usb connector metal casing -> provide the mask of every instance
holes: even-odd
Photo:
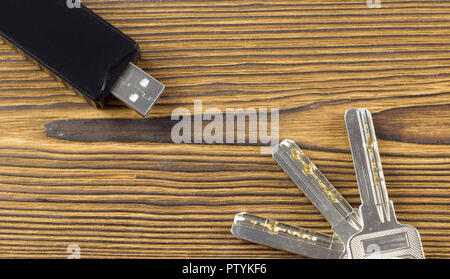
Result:
[[[42,68],[47,70],[63,82],[68,88],[72,89],[97,107],[102,107],[111,93],[143,116],[147,115],[153,105],[164,90],[164,86],[156,80],[133,64],[139,57],[139,48],[136,42],[83,5],[78,8],[68,4],[67,0],[2,0],[0,4],[0,35],[20,52],[38,63]]]
[[[114,84],[111,89],[111,93],[123,102],[134,109],[140,114],[144,116],[147,115],[153,105],[157,100],[164,90],[165,86],[136,66],[132,63],[129,63],[129,65]]]

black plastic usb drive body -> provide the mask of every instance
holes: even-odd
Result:
[[[91,103],[101,108],[110,92],[145,117],[164,89],[164,86],[133,64],[139,57],[139,49],[137,43],[84,6],[73,5],[74,1],[58,0],[1,0],[0,5],[0,35],[18,50],[61,79],[67,86],[83,96]]]

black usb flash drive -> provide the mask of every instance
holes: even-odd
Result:
[[[73,1],[61,0],[2,0],[0,4],[0,35],[22,53],[31,58],[44,68],[58,77],[70,88],[84,97],[91,103],[101,108],[110,93],[134,109],[143,116],[147,115],[153,105],[164,90],[164,86],[132,63],[139,58],[139,49],[137,43],[83,5],[78,8],[73,5]]]

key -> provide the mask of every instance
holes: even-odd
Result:
[[[331,184],[293,141],[286,140],[273,148],[273,156],[283,169],[291,178],[306,194],[327,218],[333,226],[334,235],[333,236],[294,226],[246,213],[237,213],[231,232],[238,238],[297,254],[313,258],[330,259],[347,258],[344,242],[340,239],[345,239],[357,232],[361,227],[361,221],[358,214]]]
[[[351,109],[346,112],[345,118],[361,200],[360,213],[363,223],[362,230],[351,237],[348,242],[347,249],[351,258],[410,258],[423,259],[424,255],[419,233],[413,226],[399,224],[396,218],[392,201],[389,200],[383,172],[371,113],[366,109]]]
[[[346,243],[351,236],[360,231],[361,227],[361,220],[359,215],[335,188],[310,160],[298,146],[292,140],[285,140],[273,148],[273,157],[281,167],[318,209],[321,213],[331,224],[333,232],[339,236],[343,243]]]
[[[345,249],[345,245],[336,235],[330,236],[326,234],[294,226],[243,212],[236,215],[234,221],[232,228],[232,233],[238,238],[255,243],[290,252],[295,254],[317,259],[340,259]]]

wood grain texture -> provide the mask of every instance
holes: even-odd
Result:
[[[66,258],[68,244],[79,244],[83,258],[242,258],[296,258],[294,255],[235,239],[229,231],[235,213],[246,211],[325,232],[331,232],[327,222],[268,155],[261,155],[258,146],[189,144],[176,145],[169,141],[170,115],[175,108],[186,107],[192,111],[194,100],[202,100],[204,108],[280,108],[280,138],[290,138],[298,143],[331,181],[355,207],[360,204],[343,117],[349,107],[366,107],[373,112],[389,192],[400,221],[416,226],[421,232],[426,258],[450,258],[450,1],[382,1],[382,9],[369,9],[364,1],[296,0],[221,1],[159,0],[150,1],[84,0],[86,5],[139,42],[142,50],[141,67],[164,83],[168,88],[151,113],[151,119],[139,120],[137,115],[118,102],[113,102],[103,110],[96,110],[4,43],[0,46],[0,258]]]

